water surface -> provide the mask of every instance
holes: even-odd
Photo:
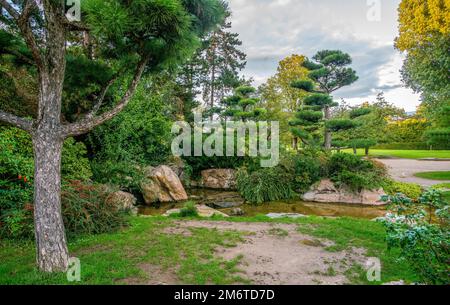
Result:
[[[299,200],[286,200],[273,202],[257,205],[245,204],[239,207],[245,212],[245,216],[265,215],[271,213],[296,213],[306,215],[311,215],[331,217],[349,217],[371,219],[384,216],[386,213],[386,207],[349,204],[323,203],[306,202]],[[216,196],[222,198],[228,195],[232,195],[236,196],[236,193],[213,190],[199,189],[188,190],[189,195],[194,199],[191,200],[201,203],[205,200],[209,201]],[[145,215],[161,215],[171,209],[184,207],[184,203],[169,203],[150,206],[144,206],[139,209],[139,213]],[[227,209],[217,209],[227,214],[231,214],[231,208]]]

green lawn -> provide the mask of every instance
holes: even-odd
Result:
[[[192,229],[189,235],[174,232],[170,233],[164,231],[173,226],[173,220],[160,217],[144,218],[136,217],[131,220],[131,227],[118,233],[86,237],[70,242],[70,254],[80,259],[82,266],[82,284],[108,284],[139,283],[152,281],[149,274],[142,269],[146,264],[163,272],[167,271],[175,275],[178,281],[185,284],[217,284],[250,283],[238,275],[240,256],[228,262],[219,258],[213,253],[216,247],[232,247],[241,242],[246,233],[233,231],[222,232],[208,229]],[[335,246],[328,248],[329,251],[337,251],[353,247],[361,247],[367,249],[367,256],[378,257],[382,260],[382,281],[387,282],[402,279],[412,283],[418,279],[406,264],[397,261],[397,251],[387,251],[385,243],[385,231],[381,224],[367,220],[348,218],[329,219],[318,217],[309,217],[295,220],[291,219],[272,220],[261,216],[250,218],[236,218],[226,220],[245,222],[278,222],[298,224],[299,231],[314,236],[329,239],[335,241]],[[34,247],[32,242],[0,241],[0,284],[68,284],[64,274],[50,275],[43,274],[35,270]],[[348,276],[354,284],[365,283],[365,272],[362,266],[356,265],[350,267]]]
[[[441,183],[436,185],[435,185],[432,187],[439,188],[445,188],[450,189],[450,183]]]
[[[446,180],[450,180],[450,171],[440,171],[436,172],[424,172],[415,174],[416,177],[432,180],[438,180],[436,181]]]
[[[450,159],[450,150],[431,151],[429,150],[378,150],[374,149],[369,151],[370,152],[370,156],[375,157],[392,157],[410,159],[435,158],[442,159]],[[362,156],[366,155],[363,149],[358,150],[358,155]],[[353,153],[352,149],[343,150],[349,153]]]
[[[119,233],[98,235],[79,239],[70,243],[69,247],[71,256],[79,258],[81,262],[81,268],[82,284],[121,284],[131,282],[144,283],[149,280],[158,282],[159,278],[152,279],[148,273],[144,272],[140,266],[158,266],[158,272],[168,272],[174,269],[177,277],[181,283],[192,284],[205,284],[209,283],[220,284],[246,283],[246,281],[235,275],[239,258],[229,261],[224,261],[215,257],[214,252],[215,247],[231,247],[241,240],[241,233],[235,232],[221,232],[204,229],[192,229],[191,236],[185,236],[181,234],[166,234],[162,232],[172,224],[171,220],[159,218],[136,218],[131,219],[131,227]],[[0,245],[0,284],[68,284],[65,274],[47,275],[35,270],[34,245],[30,242],[17,243],[2,241]]]

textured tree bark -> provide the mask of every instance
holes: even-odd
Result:
[[[112,109],[96,116],[107,90],[114,80],[112,80],[104,90],[98,102],[90,114],[85,119],[75,123],[65,125],[61,124],[61,106],[66,63],[65,39],[66,31],[70,28],[79,26],[65,20],[63,7],[61,1],[47,0],[40,0],[45,16],[45,48],[41,49],[36,42],[29,19],[32,9],[36,7],[36,1],[27,1],[21,15],[7,0],[0,0],[0,5],[4,7],[15,20],[33,56],[39,75],[39,104],[37,118],[33,121],[0,111],[0,121],[8,123],[27,131],[32,135],[35,161],[34,192],[34,209],[37,261],[40,270],[46,272],[59,272],[67,270],[69,257],[63,221],[61,213],[61,156],[64,139],[70,136],[80,135],[112,118],[125,108],[133,95],[150,58],[149,54],[142,56],[141,60],[136,69],[134,77],[121,101]]]
[[[40,270],[46,272],[61,272],[67,270],[69,257],[63,221],[61,214],[61,158],[63,139],[57,134],[48,130],[38,131],[33,135],[33,142],[35,161],[35,173],[34,180],[35,184],[34,201],[34,210],[37,263]]]
[[[324,138],[324,146],[326,150],[331,150],[332,139],[332,135],[330,131],[325,127]],[[330,120],[331,116],[330,108],[329,107],[325,107],[324,111],[325,121],[326,121]]]

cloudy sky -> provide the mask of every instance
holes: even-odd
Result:
[[[334,98],[339,100],[343,98],[352,104],[375,100],[377,92],[383,91],[388,101],[413,112],[419,104],[419,96],[402,85],[399,71],[402,65],[402,55],[394,49],[393,42],[397,34],[397,8],[400,0],[239,0],[229,0],[233,14],[232,19],[233,26],[232,31],[239,33],[243,44],[242,48],[248,55],[248,63],[244,75],[255,78],[255,85],[261,84],[269,77],[275,74],[278,63],[283,58],[292,54],[303,54],[311,57],[320,49],[340,49],[350,54],[353,59],[353,66],[360,78],[358,82],[334,93]],[[380,17],[377,22],[376,4],[370,4],[380,1]]]

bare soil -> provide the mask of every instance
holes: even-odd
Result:
[[[264,223],[248,223],[197,221],[178,221],[171,227],[166,229],[165,234],[175,234],[190,235],[190,228],[203,228],[216,229],[220,231],[239,231],[244,233],[244,241],[235,247],[229,248],[216,248],[216,255],[230,261],[239,256],[243,257],[238,268],[242,271],[239,275],[257,285],[315,285],[319,284],[334,285],[340,285],[349,283],[349,279],[345,276],[346,271],[355,264],[364,265],[366,261],[364,249],[352,249],[348,251],[336,252],[327,251],[326,248],[333,245],[331,241],[319,239],[299,233],[296,225]],[[148,284],[177,284],[176,276],[158,270],[152,266],[142,266],[143,272],[149,272],[154,279],[160,279],[156,282],[152,280]]]

